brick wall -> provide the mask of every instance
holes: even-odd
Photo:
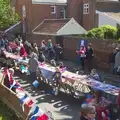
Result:
[[[83,27],[87,30],[89,30],[95,27],[95,13],[96,7],[95,9],[96,5],[96,0],[83,0],[83,6],[85,4],[89,4],[89,13],[87,14],[83,14],[82,12],[83,17],[82,18],[82,23]]]
[[[72,18],[73,17],[77,22],[81,24],[82,16],[82,0],[68,0],[68,4],[67,9],[68,18]]]
[[[54,45],[56,43],[55,38],[55,36],[51,36],[41,35],[37,35],[29,34],[27,35],[27,39],[29,42],[33,42],[37,43],[38,47],[39,45],[40,47],[42,40],[46,40],[47,43],[48,39],[51,39]]]
[[[107,41],[103,40],[105,41],[98,39],[85,39],[84,37],[85,40],[87,40],[87,43],[91,43],[93,47],[95,56],[95,61],[96,65],[94,66],[96,66],[103,69],[108,69],[109,67],[108,60],[109,56],[113,49],[114,48],[118,46],[119,46],[119,44],[113,40],[105,40]],[[69,60],[73,60],[73,61],[77,62],[77,55],[75,51],[78,49],[79,43],[80,40],[84,40],[83,39],[83,38],[79,38],[75,37],[63,37],[64,54],[64,58]]]

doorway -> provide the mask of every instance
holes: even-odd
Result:
[[[63,37],[61,36],[56,36],[56,44],[61,44],[59,45],[63,48],[64,47],[63,42]]]

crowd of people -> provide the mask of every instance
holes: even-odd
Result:
[[[9,42],[6,37],[1,39],[0,44],[0,48],[3,49],[3,47],[7,51],[15,54],[19,54],[21,56],[26,57],[30,56],[30,58],[27,66],[29,69],[31,78],[33,82],[38,79],[37,78],[36,71],[39,67],[39,62],[46,62],[47,60],[51,61],[50,64],[56,67],[56,71],[53,76],[52,78],[56,80],[58,82],[56,83],[58,87],[61,83],[62,79],[62,75],[59,69],[60,68],[65,68],[65,66],[62,62],[59,64],[59,68],[57,66],[55,61],[61,60],[63,57],[63,51],[62,47],[58,44],[57,45],[53,45],[52,41],[50,39],[46,42],[45,40],[42,41],[40,46],[38,47],[36,43],[31,43],[27,41],[23,41],[21,37],[19,35],[18,38],[17,37],[13,43]],[[105,108],[111,104],[111,101],[109,101],[103,97],[101,91],[96,91],[93,95],[93,99],[92,99],[87,103],[89,104],[83,104],[81,107],[80,116],[80,120],[95,120],[96,115],[96,111],[97,113],[99,112],[98,108]],[[89,72],[91,72],[89,76],[90,77],[96,80],[98,80],[100,79],[95,69],[93,69],[92,62],[94,57],[94,53],[91,44],[89,44],[86,50],[85,46],[81,46],[81,47],[80,51],[75,51],[80,55],[81,61],[82,70],[85,71],[85,62],[86,62]],[[113,73],[116,71],[118,76],[119,74],[120,76],[120,51],[117,47],[114,52],[111,55],[109,60],[111,64]],[[13,66],[10,66],[9,73],[10,73],[11,81],[8,80],[9,75],[4,82],[5,86],[6,85],[9,89],[13,83],[13,79],[12,77],[14,74],[14,69],[10,68]],[[108,109],[102,110],[105,111],[103,117],[110,113],[106,110]],[[43,76],[42,78],[44,77],[41,71],[41,76]],[[14,87],[12,89],[14,92]],[[103,120],[105,119],[100,119]]]
[[[5,49],[8,52],[14,53],[14,54],[22,56],[24,58],[28,57],[30,58],[28,63],[26,67],[29,69],[30,75],[32,77],[30,77],[33,82],[36,80],[37,80],[37,71],[39,67],[39,62],[44,63],[42,62],[50,61],[50,64],[54,66],[55,68],[56,66],[56,71],[53,77],[53,78],[57,79],[57,82],[61,77],[60,78],[61,74],[61,73],[58,68],[58,67],[61,68],[65,67],[63,63],[61,62],[57,68],[56,60],[57,61],[58,61],[62,59],[63,50],[61,46],[58,44],[54,44],[54,46],[50,38],[47,43],[45,40],[42,41],[40,46],[38,47],[36,43],[31,43],[26,40],[25,41],[21,38],[23,37],[18,36],[14,41],[10,42],[6,39],[8,38],[6,37],[1,38],[0,44],[1,52],[2,53]],[[2,60],[2,64],[3,66],[3,61],[6,59],[7,59],[4,54],[3,54],[3,59],[4,57],[5,59]],[[7,65],[10,67],[12,67],[12,65]],[[5,64],[6,66],[6,63]]]

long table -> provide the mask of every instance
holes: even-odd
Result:
[[[62,76],[65,80],[69,81],[74,87],[74,84],[82,84],[88,86],[92,87],[91,88],[103,91],[103,92],[113,96],[118,96],[120,89],[120,88],[112,85],[103,83],[99,81],[93,80],[95,79],[91,79],[86,75],[78,75],[74,73],[62,69],[61,72],[62,72]],[[55,67],[52,66],[48,64],[40,63],[39,67],[40,67],[42,71],[44,76],[48,79],[51,79],[53,75],[55,72]],[[25,60],[18,56],[16,56],[14,55],[13,57],[11,53],[7,53],[7,57],[8,56],[11,58],[16,60],[16,62],[21,63],[28,63],[29,59],[27,59]]]

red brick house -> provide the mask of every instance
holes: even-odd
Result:
[[[22,8],[23,10],[23,6],[25,6],[25,10],[24,11],[26,15],[26,16],[27,32],[31,32],[37,25],[45,19],[54,19],[65,18],[66,16],[65,17],[66,13],[65,14],[66,4],[67,6],[66,2],[56,3],[57,4],[49,3],[45,4],[47,3],[38,2],[42,0],[13,0],[13,5],[15,6],[16,10],[21,17],[24,16],[21,14],[25,14],[21,11],[23,11]]]
[[[27,32],[31,32],[37,25],[45,19],[56,19],[65,18],[69,18],[73,17],[77,22],[87,30],[89,30],[93,28],[98,26],[98,22],[99,17],[97,13],[96,14],[96,10],[101,11],[110,12],[119,12],[120,10],[120,2],[117,1],[119,0],[13,0],[13,3],[16,8],[16,11],[20,14],[18,15],[22,16],[22,7],[25,13],[26,10],[26,17],[25,21],[27,26]],[[22,6],[25,5],[25,8]]]

